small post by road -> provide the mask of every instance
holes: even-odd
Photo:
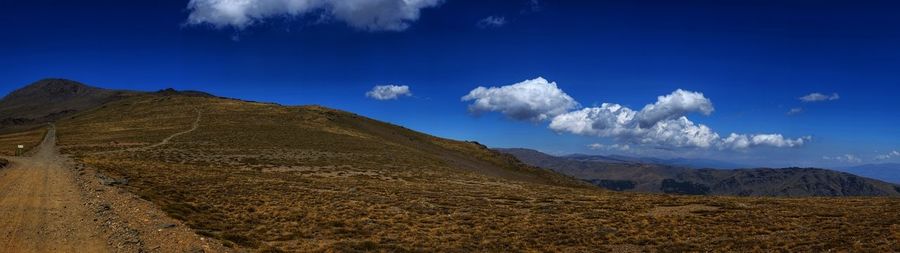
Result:
[[[16,156],[22,156],[24,153],[24,145],[18,145],[17,148],[16,152]]]

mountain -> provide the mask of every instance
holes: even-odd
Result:
[[[93,87],[74,81],[62,79],[43,79],[12,92],[0,100],[0,127],[7,130],[22,129],[58,120],[76,113],[97,107],[103,104],[123,98],[133,94],[134,92],[110,90]]]
[[[668,159],[648,157],[634,157],[618,155],[611,155],[607,156],[597,155],[574,154],[564,156],[564,157],[582,161],[592,161],[612,163],[644,163],[674,166],[701,169],[705,168],[716,169],[731,169],[746,168],[751,166],[744,165],[728,162],[710,159],[686,158],[674,158]]]
[[[880,164],[869,164],[850,167],[835,168],[835,170],[841,171],[866,177],[873,178],[896,184],[900,184],[900,164],[896,163],[884,163]]]
[[[570,156],[558,157],[527,149],[498,149],[499,151],[514,155],[520,160],[528,164],[549,169],[587,181],[607,189],[622,191],[655,192],[702,195],[773,196],[900,196],[900,187],[887,183],[846,173],[814,168],[752,169],[719,170],[713,169],[697,169],[657,164],[613,162],[604,162],[608,159],[588,159],[582,156]]]
[[[885,220],[898,220],[897,198],[750,198],[621,193],[604,190],[574,178],[523,163],[513,156],[492,150],[476,142],[440,138],[349,112],[314,105],[288,106],[215,97],[205,93],[164,90],[160,92],[136,92],[54,121],[56,138],[59,150],[73,160],[72,172],[79,183],[89,185],[81,195],[101,212],[142,214],[106,194],[115,193],[146,204],[170,218],[153,215],[126,221],[120,229],[130,231],[132,225],[152,226],[153,237],[172,240],[172,225],[195,232],[209,241],[220,241],[235,252],[511,252],[745,251],[764,249],[779,251],[819,251],[836,248],[849,250],[848,241],[880,251],[891,251],[891,237],[870,236],[891,230]],[[625,164],[646,167],[650,173],[630,175],[661,181],[655,188],[668,192],[702,191],[705,186],[671,178],[672,166]],[[0,134],[1,143],[27,143],[41,140],[42,134],[20,133]],[[607,188],[631,189],[630,181],[607,181]],[[182,220],[177,224],[159,224],[159,218]],[[0,179],[21,180],[2,173]],[[575,165],[592,163],[564,160]],[[808,228],[825,228],[810,234]],[[160,248],[139,248],[145,251],[156,251]],[[758,235],[736,238],[734,234]],[[120,245],[129,241],[109,241]]]

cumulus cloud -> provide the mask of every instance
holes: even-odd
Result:
[[[707,115],[714,111],[712,103],[702,93],[687,91],[679,89],[670,94],[658,97],[656,103],[646,105],[642,110],[636,111],[622,105],[610,103],[604,103],[599,107],[593,107],[585,108],[558,115],[551,120],[549,128],[555,131],[583,135],[615,138],[621,141],[642,144],[649,144],[670,147],[714,148],[725,149],[742,149],[759,146],[782,147],[798,147],[809,141],[810,137],[788,139],[779,134],[739,134],[733,133],[725,139],[706,125],[695,123],[687,118],[688,113],[697,112]]]
[[[497,87],[478,87],[469,92],[469,94],[461,98],[462,101],[470,101],[469,110],[474,113],[491,112],[499,112],[510,118],[518,120],[543,121],[564,113],[571,109],[577,108],[579,105],[574,99],[557,87],[556,82],[551,82],[541,77],[524,81],[514,84]]]
[[[796,108],[792,108],[785,114],[790,115],[796,115],[802,113],[804,111],[803,108],[797,107]]]
[[[402,96],[412,96],[409,86],[403,85],[377,85],[371,90],[366,93],[366,96],[378,100],[391,100],[396,99]]]
[[[859,163],[863,161],[860,158],[855,155],[851,154],[843,154],[845,155],[831,156],[823,156],[823,159],[828,160],[832,160],[841,162],[854,163]]]
[[[479,20],[476,24],[476,26],[483,29],[490,28],[495,28],[504,26],[507,22],[508,21],[504,18],[506,17],[498,16],[488,16],[483,19]]]
[[[876,159],[879,160],[884,160],[891,159],[896,157],[900,157],[900,151],[894,150],[890,152],[885,154],[879,155],[876,156]]]
[[[804,102],[814,102],[827,101],[836,100],[840,98],[839,94],[834,92],[831,96],[820,93],[816,92],[817,93],[813,93],[800,97],[799,99]]]
[[[616,103],[604,103],[598,106],[577,109],[580,104],[552,83],[541,77],[510,85],[490,88],[478,87],[462,98],[463,101],[473,101],[468,108],[474,112],[500,112],[513,119],[537,121],[549,120],[549,128],[557,132],[581,135],[613,138],[622,143],[654,145],[661,147],[695,148],[742,149],[754,147],[767,147],[788,148],[801,146],[812,140],[809,136],[791,139],[776,133],[752,134],[742,134],[732,133],[727,137],[723,138],[708,126],[691,121],[687,116],[692,113],[710,115],[715,109],[710,99],[706,98],[703,93],[678,89],[669,94],[657,97],[657,101],[646,105],[638,111]],[[599,148],[606,147],[599,144],[591,147]]]
[[[655,125],[659,121],[680,117],[692,112],[700,112],[706,115],[711,114],[714,110],[712,102],[701,93],[697,92],[692,92],[679,89],[668,95],[659,96],[656,103],[647,105],[640,111],[638,120],[640,125],[644,127]]]
[[[208,24],[218,28],[231,27],[242,29],[263,22],[267,19],[274,18],[286,18],[303,17],[309,15],[317,15],[322,19],[334,19],[345,23],[350,26],[361,30],[372,31],[401,31],[407,29],[414,21],[418,20],[422,9],[440,5],[443,0],[191,0],[186,8],[191,12],[188,17],[187,24],[194,25]]]

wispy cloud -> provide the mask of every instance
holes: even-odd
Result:
[[[527,0],[526,5],[526,6],[521,12],[522,14],[526,14],[540,12],[542,9],[542,5],[539,0]]]
[[[506,21],[505,17],[499,16],[489,16],[479,20],[476,24],[476,26],[483,29],[492,28],[497,28],[506,25],[507,21]]]
[[[823,156],[822,158],[825,160],[829,160],[842,162],[851,163],[861,163],[862,161],[859,157],[853,154],[843,154],[845,155],[831,156]]]
[[[407,29],[414,21],[418,20],[422,9],[440,5],[443,0],[372,0],[360,1],[326,0],[307,1],[301,0],[191,0],[188,4],[187,8],[190,13],[186,24],[195,25],[207,24],[217,28],[233,27],[240,30],[264,22],[268,19],[302,17],[308,15],[320,15],[320,20],[337,20],[357,29],[368,31],[401,31]]]
[[[631,150],[631,149],[630,145],[626,144],[613,144],[609,145],[597,143],[592,144],[588,145],[588,148],[594,150],[610,150],[627,151]]]
[[[875,158],[878,160],[886,160],[891,159],[896,157],[900,157],[900,151],[894,150],[885,154],[877,155]]]
[[[826,95],[821,93],[815,92],[817,93],[811,93],[807,95],[798,98],[802,101],[805,102],[813,102],[828,101],[841,99],[838,93],[833,93],[830,95]]]
[[[801,113],[805,110],[804,109],[799,107],[794,107],[796,108],[792,108],[785,114],[790,115],[796,115]]]

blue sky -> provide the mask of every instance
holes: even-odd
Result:
[[[442,137],[477,141],[493,147],[528,147],[555,154],[576,153],[710,158],[760,166],[835,166],[900,161],[891,151],[900,150],[900,102],[896,98],[900,88],[900,4],[890,1],[633,1],[496,1],[420,0],[409,6],[393,0],[371,0],[378,5],[353,8],[351,2],[280,0],[269,3],[294,3],[291,13],[281,7],[248,9],[236,8],[238,15],[224,17],[213,1],[48,1],[37,0],[0,2],[0,25],[5,32],[0,47],[0,93],[5,93],[44,77],[64,77],[101,87],[140,90],[156,90],[168,87],[201,90],[224,96],[294,105],[317,104],[350,111]],[[693,103],[667,113],[662,123],[685,117],[695,126],[704,125],[720,136],[705,148],[650,136],[642,129],[636,134],[633,123],[623,123],[630,134],[550,129],[556,116],[613,103],[632,109],[640,118],[644,107],[679,89],[703,95],[699,102],[715,107],[708,115]],[[498,89],[490,106],[469,110],[476,99],[461,100],[476,88],[506,87],[540,77],[548,81],[533,87],[549,88],[551,83],[578,106],[558,110],[542,120],[518,119],[502,112],[518,104]],[[731,132],[742,135],[779,134],[786,140],[802,139],[802,144],[779,147],[770,142],[738,148],[724,140]],[[412,95],[379,101],[365,95],[377,85],[407,86]],[[825,95],[824,101],[804,102],[799,98],[816,92]]]

